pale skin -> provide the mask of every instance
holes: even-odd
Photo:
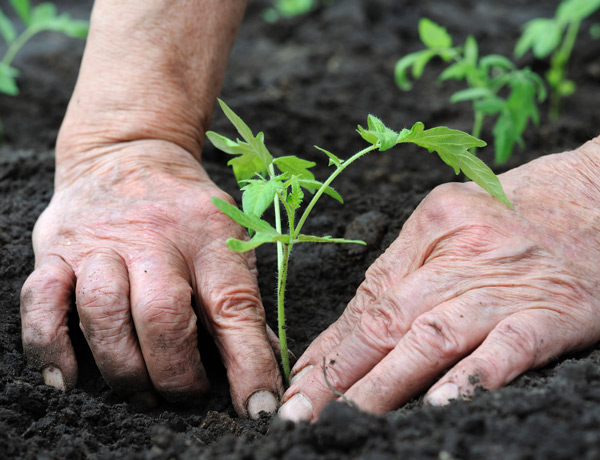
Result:
[[[314,341],[293,368],[293,383],[285,394],[273,347],[275,340],[267,327],[257,285],[254,256],[230,252],[224,244],[226,237],[242,238],[245,232],[213,207],[209,200],[212,195],[231,200],[210,179],[201,166],[201,143],[220,88],[227,56],[246,5],[238,0],[127,2],[97,0],[80,76],[58,139],[55,195],[34,229],[35,268],[22,289],[23,348],[29,361],[40,369],[47,383],[63,390],[76,386],[77,365],[67,329],[67,314],[74,298],[83,331],[102,375],[112,388],[127,395],[156,391],[171,401],[192,401],[209,389],[197,341],[197,316],[215,340],[227,369],[233,403],[240,416],[258,417],[260,411],[275,412],[281,399],[280,416],[294,420],[315,420],[326,403],[338,397],[324,381],[322,364],[325,357],[329,383],[367,412],[381,413],[395,408],[427,388],[426,403],[439,404],[470,395],[477,385],[495,390],[528,369],[542,365],[556,356],[591,345],[600,339],[600,279],[597,266],[600,247],[600,146],[596,138],[576,151],[542,158],[500,176],[514,211],[495,201],[473,184],[458,183],[437,187],[416,210],[388,250],[373,265],[343,315]]]

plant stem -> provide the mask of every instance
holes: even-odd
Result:
[[[283,244],[283,256],[281,266],[280,275],[278,281],[277,299],[278,317],[278,332],[280,344],[281,358],[282,366],[284,375],[285,385],[289,385],[290,369],[287,342],[285,318],[285,291],[287,276],[289,258],[293,244],[294,243]]]
[[[483,122],[485,118],[485,114],[480,110],[474,110],[474,122],[472,130],[472,136],[480,139],[481,129],[482,131]],[[470,151],[471,154],[476,155],[477,151],[477,147],[472,147]]]
[[[348,166],[361,157],[365,155],[365,154],[378,148],[377,146],[372,145],[358,152],[348,159],[340,164],[336,169],[322,185],[314,195],[312,199],[304,211],[294,230],[290,229],[291,231],[292,240],[296,239],[300,233],[302,227],[316,203],[336,177]]]
[[[14,58],[18,52],[24,45],[27,41],[35,35],[43,30],[37,27],[29,27],[17,38],[10,44],[4,56],[0,62],[2,64],[9,66]]]
[[[559,81],[554,84],[550,81],[549,83],[552,88],[550,102],[550,119],[555,120],[559,119],[559,108],[560,100],[562,96],[558,88],[565,79],[567,72],[566,67],[568,63],[581,25],[581,21],[577,21],[569,23],[565,37],[560,47],[553,55],[551,61],[551,67],[559,73],[561,77]]]

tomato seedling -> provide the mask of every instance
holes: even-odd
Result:
[[[366,128],[358,126],[358,132],[370,145],[345,160],[322,148],[314,146],[327,156],[333,171],[325,181],[319,182],[310,170],[316,163],[294,156],[273,157],[265,145],[263,132],[254,135],[242,119],[231,110],[223,101],[219,100],[221,108],[242,139],[233,140],[212,131],[207,132],[207,137],[215,147],[235,157],[228,162],[242,190],[242,210],[218,198],[212,198],[213,205],[235,221],[248,229],[251,236],[250,240],[227,239],[226,243],[230,250],[241,252],[249,251],[265,243],[275,243],[277,247],[278,273],[277,297],[278,327],[283,372],[287,384],[290,371],[287,346],[285,316],[285,295],[289,258],[294,246],[301,243],[347,243],[366,244],[362,241],[304,234],[302,230],[317,201],[326,194],[343,203],[342,197],[330,186],[334,179],[351,164],[373,150],[385,151],[401,143],[412,143],[437,153],[444,162],[454,168],[456,175],[461,171],[495,198],[512,208],[497,177],[480,159],[470,153],[467,149],[486,146],[485,142],[461,131],[442,127],[427,129],[418,121],[412,128],[396,132],[388,128],[376,117],[369,115]],[[272,204],[274,208],[274,225],[263,219],[263,214]],[[301,210],[306,191],[313,196],[307,205]],[[287,229],[283,230],[282,208],[287,222]]]
[[[582,21],[600,9],[600,0],[563,0],[559,5],[553,18],[536,18],[526,23],[523,33],[516,45],[514,53],[517,57],[521,57],[531,50],[536,58],[543,59],[551,55],[550,62],[550,67],[545,76],[550,89],[550,119],[558,119],[561,99],[570,95],[576,90],[576,84],[567,78],[568,70],[568,63],[578,35]]]
[[[539,76],[528,68],[519,69],[506,57],[495,54],[479,57],[479,47],[474,37],[468,36],[463,46],[453,46],[452,38],[445,29],[427,18],[422,18],[419,23],[419,36],[426,49],[406,55],[397,62],[395,68],[395,81],[401,89],[408,90],[412,87],[408,73],[412,68],[412,77],[416,79],[421,77],[428,62],[436,56],[450,64],[439,76],[440,81],[453,79],[466,82],[468,88],[454,93],[449,100],[453,103],[471,101],[474,112],[474,121],[471,134],[475,137],[480,137],[485,118],[489,116],[497,116],[493,131],[496,163],[501,164],[507,161],[512,154],[515,144],[523,145],[522,135],[531,119],[536,124],[540,121],[537,104],[545,99],[546,95],[544,84]],[[504,98],[505,88],[508,89],[508,95]]]
[[[20,72],[11,65],[19,50],[35,35],[44,31],[56,31],[75,38],[86,38],[89,26],[88,21],[72,19],[68,13],[58,15],[54,3],[42,3],[32,8],[28,0],[9,0],[13,10],[25,25],[25,30],[19,35],[15,26],[4,11],[0,10],[0,34],[8,46],[0,62],[0,93],[15,96],[19,94],[19,90],[16,81]],[[2,126],[0,122],[0,139],[2,139]]]

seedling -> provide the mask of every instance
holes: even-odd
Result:
[[[271,23],[277,22],[281,18],[289,18],[301,15],[306,14],[315,8],[318,0],[275,0],[273,6],[273,7],[268,8],[264,11],[263,16],[264,20]],[[331,4],[335,0],[321,0],[322,4],[327,5]]]
[[[550,62],[550,67],[545,76],[550,89],[550,119],[558,119],[561,99],[574,93],[576,89],[576,84],[567,78],[569,61],[582,21],[588,17],[600,8],[600,0],[563,0],[559,5],[553,18],[537,18],[526,23],[524,31],[515,48],[515,56],[521,57],[531,50],[536,58],[543,59],[551,55]]]
[[[218,198],[212,198],[213,204],[230,218],[248,229],[251,238],[247,240],[227,239],[226,244],[232,251],[243,252],[248,251],[266,243],[275,243],[277,248],[278,272],[277,299],[278,329],[281,351],[282,366],[287,383],[290,370],[287,347],[285,315],[285,295],[289,258],[294,246],[301,243],[347,243],[366,244],[362,241],[303,234],[302,229],[318,200],[326,194],[343,203],[342,197],[330,185],[337,176],[352,163],[373,150],[385,151],[400,143],[413,143],[439,155],[443,161],[454,168],[456,175],[461,171],[502,203],[512,208],[497,177],[480,159],[469,153],[468,148],[486,146],[484,142],[464,132],[443,127],[425,129],[422,123],[415,123],[412,128],[396,132],[388,128],[376,117],[369,115],[367,128],[358,127],[359,133],[369,146],[345,160],[322,148],[314,146],[327,156],[333,171],[324,182],[317,181],[310,170],[316,163],[294,156],[273,157],[265,145],[263,132],[254,135],[243,120],[231,110],[223,101],[219,100],[221,108],[242,139],[233,140],[211,131],[206,135],[216,148],[236,157],[228,161],[243,192],[241,210]],[[261,217],[272,204],[274,208],[274,226]],[[307,205],[301,210],[306,191],[313,196]],[[283,230],[282,208],[287,222],[287,230]]]
[[[519,69],[506,57],[495,54],[479,57],[478,44],[474,37],[468,36],[463,46],[453,46],[452,38],[445,29],[427,18],[422,18],[419,23],[419,35],[426,49],[406,55],[397,62],[395,68],[395,81],[402,90],[409,90],[412,86],[407,72],[412,68],[412,77],[416,79],[421,77],[428,62],[437,56],[450,65],[439,75],[439,82],[452,79],[466,82],[468,88],[454,93],[449,100],[453,103],[471,101],[474,112],[474,120],[471,134],[475,137],[480,137],[486,116],[497,116],[493,131],[496,163],[501,164],[507,161],[512,154],[515,144],[523,145],[522,135],[531,119],[536,124],[540,121],[537,104],[545,99],[546,93],[544,85],[540,77],[528,68]],[[476,148],[471,153],[476,154]]]
[[[15,96],[19,94],[19,90],[16,81],[19,71],[12,66],[13,60],[21,48],[35,35],[44,31],[53,31],[60,32],[70,37],[83,38],[87,36],[89,25],[87,21],[72,19],[69,14],[65,13],[58,15],[54,3],[42,3],[32,8],[28,0],[9,0],[13,10],[22,21],[27,28],[19,35],[15,26],[4,12],[0,9],[0,34],[8,46],[0,62],[0,93]],[[0,122],[0,139],[2,139],[2,126]]]

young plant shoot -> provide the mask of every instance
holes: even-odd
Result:
[[[275,243],[277,247],[278,271],[277,303],[278,315],[278,328],[281,351],[282,365],[286,384],[289,380],[290,369],[287,346],[285,318],[285,293],[289,258],[294,246],[301,243],[347,243],[366,244],[361,241],[304,234],[302,230],[317,201],[326,194],[343,203],[342,197],[330,186],[334,179],[351,164],[369,152],[376,150],[384,151],[403,143],[413,143],[439,155],[442,160],[453,168],[457,174],[461,171],[495,198],[506,205],[512,208],[497,177],[482,161],[469,152],[469,148],[486,146],[485,142],[463,132],[443,127],[425,129],[422,123],[415,123],[412,128],[396,132],[388,128],[376,117],[369,115],[367,128],[358,127],[358,132],[369,145],[345,160],[322,148],[315,147],[329,158],[329,166],[334,169],[324,182],[317,181],[310,170],[316,163],[293,156],[273,157],[265,145],[263,133],[253,134],[250,129],[223,101],[218,100],[222,110],[237,130],[242,139],[233,140],[211,131],[206,135],[216,148],[235,157],[229,161],[243,193],[241,210],[217,197],[212,199],[213,204],[225,214],[249,230],[251,238],[246,241],[230,238],[226,243],[230,250],[241,252],[249,251],[265,243]],[[261,218],[263,214],[272,204],[274,208],[274,225]],[[306,192],[312,195],[306,206],[302,208]]]
[[[24,24],[26,28],[19,35],[15,26],[4,12],[0,9],[0,35],[8,45],[6,51],[0,62],[0,93],[15,96],[19,94],[19,90],[16,81],[19,74],[18,70],[12,67],[12,63],[19,50],[35,35],[44,31],[56,31],[75,38],[86,38],[89,27],[88,21],[72,19],[67,13],[58,15],[55,6],[51,3],[42,3],[32,8],[29,0],[9,0],[14,11]],[[2,139],[2,126],[0,122],[0,139]]]
[[[521,57],[531,50],[536,58],[543,59],[551,55],[550,62],[550,67],[545,76],[550,89],[550,119],[558,119],[561,99],[570,95],[577,89],[575,83],[567,78],[568,64],[582,21],[600,9],[600,0],[563,0],[559,5],[553,18],[537,18],[526,23],[524,31],[515,48],[516,57]]]
[[[426,49],[406,55],[397,62],[395,68],[395,81],[402,90],[409,90],[412,86],[407,74],[412,67],[412,77],[417,79],[421,77],[426,65],[431,59],[438,57],[450,64],[439,76],[440,82],[452,79],[466,82],[468,88],[454,93],[449,100],[454,103],[471,100],[474,112],[474,121],[471,135],[479,138],[487,116],[497,116],[493,130],[496,164],[502,164],[508,160],[512,154],[515,144],[523,145],[522,135],[531,119],[536,124],[540,121],[537,104],[545,99],[546,93],[544,85],[540,77],[528,68],[519,69],[506,57],[494,54],[479,57],[478,45],[474,37],[468,36],[463,46],[453,46],[452,38],[445,29],[425,17],[419,21],[419,35]],[[471,153],[476,153],[475,147]]]

